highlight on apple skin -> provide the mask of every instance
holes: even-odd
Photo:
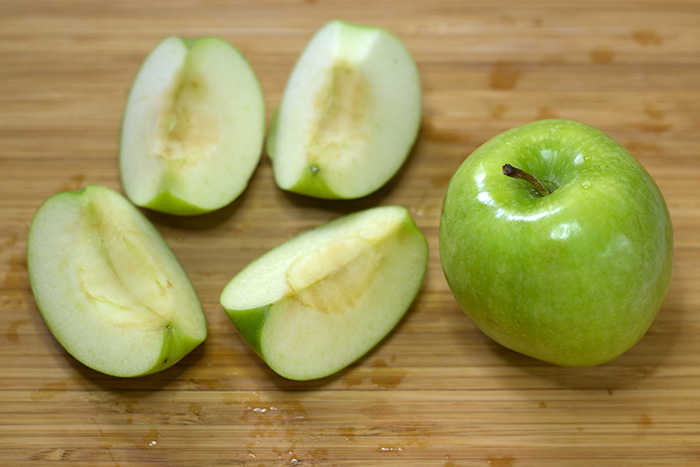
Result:
[[[31,223],[27,244],[27,264],[30,283],[36,302],[46,324],[57,340],[71,355],[88,367],[105,374],[122,377],[142,376],[163,370],[175,364],[207,338],[206,320],[198,297],[187,275],[172,251],[150,221],[119,193],[100,185],[89,185],[81,190],[54,194],[40,206]]]
[[[644,336],[660,309],[670,284],[673,259],[673,227],[665,201],[653,178],[625,148],[600,131],[582,123],[564,120],[547,120],[530,123],[505,132],[482,145],[463,162],[450,181],[443,203],[439,234],[440,259],[446,279],[459,305],[480,330],[503,346],[532,357],[563,366],[590,366],[605,363],[625,353]],[[538,189],[532,179],[544,185]]]
[[[366,196],[384,186],[396,173],[406,160],[417,136],[421,118],[421,86],[418,70],[408,50],[397,37],[385,29],[334,20],[326,24],[315,34],[298,59],[286,85],[280,106],[274,113],[269,126],[266,150],[272,162],[275,181],[281,189],[313,197],[329,199],[352,199]]]
[[[127,197],[136,205],[165,213],[179,215],[195,215],[210,212],[223,207],[235,200],[245,189],[262,156],[265,128],[265,104],[261,87],[253,70],[242,54],[230,43],[216,36],[190,40],[171,35],[161,41],[148,55],[134,80],[124,111],[120,144],[119,162],[122,182]]]
[[[242,337],[273,371],[286,378],[294,380],[308,380],[326,377],[348,366],[378,344],[397,324],[409,308],[420,288],[427,268],[428,258],[427,241],[403,206],[382,206],[347,215],[300,234],[269,251],[239,272],[224,288],[219,301]]]

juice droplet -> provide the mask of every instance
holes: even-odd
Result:
[[[582,184],[582,188],[585,189],[589,189],[591,187],[591,183],[589,182],[583,182]]]

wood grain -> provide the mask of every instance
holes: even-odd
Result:
[[[0,0],[0,379],[0,465],[48,465],[54,462],[80,466],[196,465],[467,466],[647,466],[700,464],[700,87],[700,4],[697,0],[647,1],[381,1],[161,0],[90,1]],[[120,120],[128,88],[145,54],[163,35],[218,35],[231,41],[245,54],[260,78],[269,114],[277,104],[296,57],[316,29],[333,17],[387,27],[404,40],[419,65],[425,93],[421,135],[405,167],[385,188],[363,200],[330,203],[287,194],[275,188],[268,160],[263,159],[243,197],[213,214],[186,219],[147,213],[180,258],[201,297],[209,323],[209,340],[173,368],[142,379],[115,379],[92,372],[67,355],[45,327],[28,287],[24,250],[29,222],[40,203],[52,194],[97,182],[121,191],[116,162]],[[460,312],[439,268],[437,237],[442,198],[451,174],[476,147],[501,131],[532,120],[554,116],[584,121],[600,128],[629,148],[656,179],[669,205],[675,229],[675,261],[671,289],[655,324],[640,343],[612,363],[588,369],[562,369],[517,355],[491,342]],[[341,373],[322,381],[299,383],[284,380],[272,373],[241,340],[218,304],[219,293],[230,278],[252,259],[300,231],[352,211],[382,204],[406,205],[430,242],[429,272],[417,301],[397,329],[367,356]]]

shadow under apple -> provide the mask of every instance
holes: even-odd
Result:
[[[422,128],[421,128],[416,139],[403,163],[392,177],[385,184],[375,191],[363,197],[355,199],[324,199],[312,197],[282,190],[275,186],[274,188],[279,192],[280,196],[285,203],[292,205],[294,209],[318,209],[332,212],[339,216],[370,208],[381,204],[391,198],[397,187],[403,183],[408,174],[414,167],[420,148]]]
[[[543,381],[548,386],[555,386],[573,389],[598,389],[610,392],[617,389],[632,388],[637,386],[644,380],[653,376],[672,352],[674,347],[676,332],[656,332],[657,324],[653,324],[645,336],[625,353],[609,362],[597,366],[585,367],[563,367],[535,359],[511,350],[501,345],[482,334],[491,353],[515,371],[532,378]],[[664,306],[659,314],[675,313],[670,309]]]
[[[216,228],[230,221],[243,207],[251,191],[255,189],[256,179],[260,177],[260,172],[265,172],[259,167],[263,164],[258,164],[245,190],[235,199],[227,205],[211,212],[192,216],[183,216],[164,213],[145,208],[140,209],[143,214],[157,227],[165,227],[174,229],[191,230],[204,230]]]
[[[270,379],[278,389],[288,392],[306,392],[320,389],[335,385],[340,381],[346,380],[351,373],[359,371],[363,368],[372,366],[369,362],[377,361],[379,352],[386,351],[386,346],[390,345],[391,341],[397,333],[400,333],[406,322],[420,305],[421,299],[425,292],[424,288],[421,288],[410,307],[392,330],[388,334],[366,353],[350,364],[336,373],[319,379],[303,381],[298,381],[287,379],[274,373],[257,355],[254,355],[260,363],[260,365],[268,375]],[[249,351],[254,354],[252,350]]]

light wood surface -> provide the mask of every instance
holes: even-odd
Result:
[[[651,1],[419,1],[298,1],[238,0],[78,1],[0,0],[0,465],[132,466],[140,465],[517,466],[605,465],[622,466],[700,465],[700,62],[700,2],[693,0]],[[141,379],[115,379],[85,368],[64,351],[44,325],[28,285],[24,250],[29,223],[39,203],[54,193],[97,183],[122,191],[116,166],[120,120],[129,85],[146,53],[163,35],[218,35],[232,42],[246,55],[261,80],[269,114],[277,104],[294,61],[315,30],[332,17],[386,27],[403,39],[418,63],[425,93],[421,135],[406,166],[384,189],[365,199],[347,202],[324,202],[283,193],[274,186],[269,162],[264,157],[245,194],[233,204],[210,215],[187,219],[147,213],[190,273],[209,321],[209,339],[174,368]],[[480,333],[460,310],[447,287],[439,264],[437,234],[442,199],[450,175],[477,146],[508,127],[551,116],[580,120],[600,128],[629,148],[656,179],[669,205],[675,229],[675,263],[670,291],[655,323],[640,343],[612,363],[588,369],[563,369],[504,350]],[[299,383],[278,378],[244,344],[218,304],[219,293],[231,277],[252,259],[298,232],[351,211],[383,204],[406,205],[429,241],[431,258],[423,290],[403,321],[376,349],[346,370],[323,381]]]

